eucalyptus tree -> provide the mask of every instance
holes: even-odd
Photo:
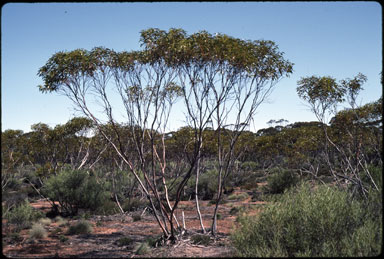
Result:
[[[211,126],[217,130],[219,169],[217,197],[211,232],[214,236],[216,232],[216,220],[218,205],[222,196],[223,187],[235,157],[234,148],[239,137],[252,119],[258,107],[265,99],[279,80],[291,73],[293,64],[283,58],[283,53],[279,51],[275,42],[262,40],[254,41],[247,41],[220,34],[213,35],[205,31],[199,32],[188,36],[184,30],[178,29],[172,29],[168,32],[156,29],[146,31],[145,43],[148,49],[169,65],[177,68],[179,84],[182,90],[184,103],[186,108],[187,122],[195,131],[195,159],[191,161],[196,164],[196,184],[195,193],[196,207],[203,232],[205,230],[199,210],[198,199],[198,179],[200,168],[201,150],[204,144],[203,132],[206,127]],[[224,132],[232,132],[229,143],[224,144],[221,138]],[[222,130],[229,124],[233,127],[230,131]],[[227,150],[223,146],[228,146]]]
[[[178,225],[175,215],[182,191],[194,173],[198,179],[200,167],[201,150],[204,145],[203,130],[211,125],[216,127],[218,136],[221,136],[227,122],[232,123],[235,133],[231,138],[229,151],[224,152],[224,145],[219,145],[220,170],[225,167],[223,176],[219,176],[218,196],[215,215],[223,187],[223,181],[228,173],[234,157],[233,150],[236,142],[241,133],[249,124],[256,110],[280,78],[292,73],[292,63],[286,61],[274,42],[270,41],[246,41],[219,34],[214,36],[204,31],[189,35],[182,29],[171,29],[167,32],[159,29],[149,29],[141,32],[140,41],[143,47],[142,51],[118,52],[104,48],[95,48],[90,51],[79,49],[68,52],[59,52],[53,55],[39,71],[45,85],[39,87],[42,92],[58,91],[70,98],[78,109],[95,123],[99,131],[107,140],[133,174],[149,200],[156,219],[166,239],[176,240],[176,228],[174,222]],[[189,167],[181,174],[177,174],[180,179],[173,205],[169,201],[165,174],[176,175],[168,172],[165,139],[171,108],[179,96],[185,104],[186,123],[194,130],[194,137],[190,146],[193,150],[189,156]],[[112,98],[111,87],[118,95],[125,114],[125,126],[132,128],[132,137],[124,142],[118,129],[119,123],[116,118],[116,98]],[[101,106],[104,114],[97,114],[89,104],[93,97]],[[214,216],[212,234],[216,233],[216,216]],[[106,121],[113,131],[106,131],[103,125]],[[230,110],[234,110],[234,120],[229,122]],[[196,207],[198,212],[198,190],[196,190]],[[131,146],[132,142],[134,147],[127,150],[124,146]],[[134,152],[137,159],[130,157]]]
[[[329,133],[329,129],[327,125],[331,116],[337,114],[337,108],[342,102],[347,101],[350,106],[350,113],[353,114],[353,120],[358,121],[357,97],[367,79],[365,75],[360,73],[352,79],[345,79],[337,82],[335,78],[329,77],[320,77],[314,76],[303,78],[298,81],[297,94],[308,103],[310,108],[320,122],[322,123],[325,140],[325,145],[324,150],[325,154],[324,159],[336,181],[344,180],[348,181],[365,196],[368,190],[362,181],[361,174],[366,175],[369,180],[372,187],[377,190],[379,189],[372,177],[368,169],[366,161],[359,146],[361,133],[358,127],[358,123],[353,123],[349,125],[344,125],[344,128],[348,142],[353,144],[344,146],[336,143]],[[335,151],[338,155],[339,161],[334,160]],[[341,164],[341,170],[336,170],[336,164]],[[331,147],[334,151],[331,155]]]
[[[232,171],[235,160],[240,156],[241,152],[236,152],[236,146],[240,137],[249,126],[259,106],[264,102],[278,82],[284,77],[289,75],[292,71],[293,64],[283,57],[283,52],[279,51],[277,46],[273,41],[263,40],[247,41],[238,39],[221,34],[214,36],[208,34],[205,38],[211,38],[208,45],[211,56],[211,68],[203,75],[209,80],[207,82],[211,89],[211,93],[208,99],[209,105],[208,106],[212,116],[209,118],[213,129],[217,131],[218,181],[216,203],[211,228],[211,233],[215,236],[217,229],[217,215],[219,204],[222,198],[223,190],[229,175]]]
[[[175,239],[176,235],[173,223],[174,211],[169,201],[165,181],[164,169],[166,164],[165,157],[164,133],[168,124],[168,118],[171,106],[178,95],[178,89],[173,82],[173,72],[159,60],[158,61],[147,51],[122,52],[118,53],[109,49],[99,47],[88,51],[81,49],[68,52],[59,52],[53,55],[43,67],[41,67],[38,74],[43,78],[44,85],[39,87],[42,92],[50,92],[57,91],[62,93],[72,100],[76,108],[93,121],[97,128],[98,133],[103,135],[118,155],[128,167],[150,202],[155,217],[166,239]],[[126,121],[125,126],[132,130],[129,140],[123,138],[119,129],[121,125],[116,118],[117,111],[113,109],[112,98],[113,93],[110,88],[117,92],[125,112]],[[102,115],[92,106],[92,102],[99,104],[103,111]],[[159,179],[166,193],[162,196],[157,185]],[[157,173],[155,164],[160,166],[162,170]],[[128,150],[124,146],[134,147]],[[137,157],[130,156],[133,152]],[[109,127],[105,127],[106,121]]]

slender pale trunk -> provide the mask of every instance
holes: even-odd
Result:
[[[200,223],[201,228],[203,233],[207,233],[206,232],[203,221],[201,214],[199,205],[198,190],[199,175],[200,171],[200,150],[199,153],[196,168],[196,175],[195,192],[195,200],[196,208]]]

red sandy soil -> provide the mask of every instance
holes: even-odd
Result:
[[[68,218],[64,219],[69,223],[60,227],[55,221],[45,226],[49,236],[38,240],[32,240],[28,238],[28,229],[22,230],[17,241],[10,237],[13,230],[3,222],[2,234],[3,254],[8,257],[23,258],[70,257],[91,258],[164,257],[234,257],[233,250],[230,245],[229,236],[235,225],[236,216],[229,213],[232,207],[241,207],[249,208],[256,204],[264,204],[264,202],[252,202],[250,197],[242,201],[230,201],[219,206],[219,213],[221,217],[217,224],[218,234],[216,239],[206,246],[192,243],[190,238],[194,234],[201,232],[194,201],[180,201],[178,208],[181,208],[176,215],[180,224],[182,224],[181,211],[184,210],[187,233],[177,244],[153,248],[143,255],[135,254],[137,247],[149,237],[156,237],[161,235],[161,231],[153,216],[147,213],[143,215],[141,220],[134,222],[132,218],[132,213],[120,214],[105,216],[91,216],[89,220],[93,227],[93,233],[84,235],[71,235],[65,234],[69,225],[74,223],[78,220]],[[210,228],[214,205],[210,205],[208,201],[200,201],[200,208],[203,218],[205,228]],[[46,212],[50,209],[50,204],[43,200],[31,203],[32,206]],[[123,237],[130,237],[134,242],[128,246],[119,246],[117,241]],[[252,214],[257,213],[262,205],[248,211]],[[62,243],[58,236],[64,236],[69,239]],[[235,193],[244,192],[235,189]]]

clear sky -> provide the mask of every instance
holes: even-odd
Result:
[[[291,76],[280,81],[266,103],[259,107],[253,130],[268,127],[266,122],[272,119],[286,119],[291,123],[299,121],[312,121],[316,119],[296,94],[297,81],[302,77],[315,75],[320,76],[332,76],[339,80],[353,77],[360,72],[366,75],[368,79],[360,96],[361,104],[377,100],[382,94],[380,75],[382,68],[382,6],[377,2],[361,1],[363,2],[221,2],[117,3],[8,3],[1,8],[1,115],[2,131],[9,129],[20,129],[28,133],[31,125],[40,122],[45,123],[52,127],[66,122],[79,114],[75,112],[72,104],[66,97],[55,93],[43,94],[39,91],[37,85],[42,84],[42,80],[37,76],[37,72],[55,52],[80,48],[90,50],[94,47],[102,46],[119,51],[139,50],[140,31],[151,27],[166,30],[170,28],[182,28],[190,34],[203,30],[213,33],[222,33],[238,38],[249,40],[265,39],[274,41],[285,54],[285,58],[294,63],[294,71]],[[173,130],[183,125],[182,118],[175,116],[172,120]]]

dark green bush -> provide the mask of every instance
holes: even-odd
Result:
[[[241,162],[240,167],[241,169],[247,171],[256,171],[259,167],[258,163],[253,161],[246,161],[242,163]]]
[[[134,241],[131,237],[125,236],[127,237],[123,237],[117,240],[117,245],[121,247],[122,246],[127,246],[131,245]]]
[[[216,195],[217,189],[217,184],[218,172],[215,170],[209,170],[200,175],[199,179],[198,188],[199,194],[199,198],[203,200],[209,200],[213,199]],[[193,191],[195,185],[193,183]]]
[[[100,215],[113,215],[119,213],[120,211],[116,203],[116,202],[113,201],[108,199],[106,199],[96,208],[98,209],[94,210],[94,213]]]
[[[80,220],[75,224],[70,226],[67,232],[67,234],[71,235],[82,234],[88,234],[93,232],[93,228],[90,222],[86,220]]]
[[[69,238],[63,235],[60,235],[59,238],[60,242],[64,242],[63,243],[67,241]]]
[[[130,211],[143,210],[147,205],[148,207],[149,203],[147,199],[141,199],[137,197],[132,197],[123,201],[122,207],[124,211]]]
[[[238,170],[229,174],[226,185],[233,188],[236,187],[241,187],[250,190],[257,188],[258,183],[262,181],[264,181],[265,176],[265,172],[263,171],[257,170],[257,163],[252,161],[246,161],[248,162],[244,162],[239,166]]]
[[[133,214],[132,216],[133,222],[140,221],[142,218],[140,214]]]
[[[215,197],[217,189],[217,183],[218,173],[216,169],[212,169],[200,173],[199,178],[198,189],[198,193],[199,199],[204,200],[210,200]],[[182,195],[181,200],[187,200],[195,198],[195,190],[196,178],[192,177],[188,182],[184,188]],[[175,180],[170,179],[168,183],[169,189],[168,188],[170,200],[174,200],[176,197],[176,192],[179,185],[182,179],[179,178]]]
[[[138,255],[143,255],[148,253],[150,249],[150,247],[147,242],[144,242],[139,245],[138,246],[135,253]]]
[[[298,182],[298,178],[293,171],[285,169],[277,168],[272,170],[271,169],[271,174],[268,176],[267,181],[268,182],[267,187],[266,186],[268,192],[273,194],[282,193],[287,189],[293,186]]]
[[[241,207],[237,206],[236,207],[232,207],[229,213],[230,215],[234,215],[238,214],[241,210]]]
[[[87,209],[94,211],[104,204],[109,197],[106,183],[100,179],[96,179],[96,177],[89,174],[85,171],[81,170],[67,170],[60,171],[58,175],[50,177],[45,183],[42,189],[43,193],[52,200],[58,201],[63,212],[70,215],[76,215],[79,208]]]
[[[209,235],[196,234],[196,235],[191,236],[191,240],[193,244],[204,245],[209,245],[212,241]]]
[[[17,229],[23,229],[28,228],[33,225],[32,224],[34,220],[35,221],[43,217],[43,214],[39,211],[33,208],[30,204],[28,200],[26,200],[18,206],[9,211],[5,214],[5,217],[8,221],[8,223],[15,224]]]
[[[239,226],[232,235],[231,239],[239,256],[266,257],[326,256],[330,257],[347,256],[376,256],[381,252],[382,236],[382,216],[376,217],[373,211],[366,211],[365,201],[353,200],[348,192],[321,185],[314,190],[310,188],[308,184],[302,184],[296,189],[292,189],[284,193],[279,201],[267,206],[258,216],[238,216]]]

